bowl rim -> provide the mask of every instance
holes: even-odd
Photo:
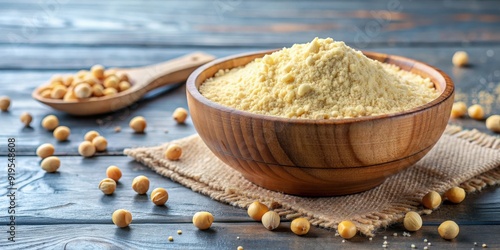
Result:
[[[186,90],[193,98],[207,106],[222,112],[248,117],[254,119],[259,119],[277,122],[281,122],[297,124],[328,124],[332,125],[374,121],[389,118],[396,118],[410,115],[421,112],[430,108],[438,105],[453,97],[455,89],[454,84],[450,77],[440,69],[426,63],[409,58],[401,56],[368,51],[360,50],[365,56],[369,55],[374,57],[376,56],[386,58],[381,63],[387,63],[395,65],[399,67],[403,70],[408,71],[416,65],[420,65],[426,68],[426,72],[436,71],[445,83],[445,87],[437,98],[423,105],[407,110],[401,112],[377,115],[375,116],[365,116],[349,118],[320,119],[298,118],[289,118],[278,116],[266,115],[254,113],[229,107],[210,100],[201,94],[196,85],[197,80],[203,72],[212,67],[223,63],[227,61],[250,56],[270,54],[280,49],[273,49],[271,50],[263,50],[241,53],[220,58],[201,66],[191,73],[186,82]],[[398,65],[387,61],[404,61],[412,63],[410,69],[403,69]],[[421,75],[416,73],[414,74]]]

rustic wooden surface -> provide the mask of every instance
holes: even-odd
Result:
[[[423,250],[423,239],[429,239],[433,249],[454,248],[468,249],[486,243],[490,249],[500,249],[500,189],[491,187],[480,193],[469,195],[464,203],[456,205],[446,203],[431,215],[425,216],[423,229],[409,237],[402,237],[403,228],[399,224],[380,231],[372,242],[360,235],[344,243],[330,231],[314,227],[306,237],[293,236],[287,229],[288,221],[276,232],[270,232],[248,218],[246,211],[216,202],[156,174],[121,154],[125,147],[156,145],[195,133],[190,118],[184,126],[176,125],[170,116],[176,107],[186,107],[185,87],[181,84],[152,93],[131,107],[109,114],[82,118],[67,115],[44,106],[31,99],[31,91],[54,74],[74,72],[98,63],[111,67],[135,67],[157,63],[194,51],[203,51],[220,57],[247,51],[276,48],[310,40],[316,36],[323,37],[330,36],[347,42],[354,47],[410,57],[437,66],[449,74],[455,82],[457,89],[469,103],[475,102],[481,90],[494,94],[500,77],[500,3],[495,1],[305,1],[195,0],[173,1],[57,1],[8,0],[0,2],[0,95],[9,95],[13,102],[10,112],[0,112],[0,229],[0,249],[69,248],[119,249],[128,248],[144,249],[163,248],[188,249],[234,249],[241,244],[245,249],[364,248],[380,248],[387,235],[390,249],[410,248],[411,243]],[[16,243],[7,242],[8,209],[6,173],[8,138],[16,138],[17,180]],[[169,190],[170,198],[166,207],[156,207],[143,196],[136,196],[129,187],[134,176],[141,174],[149,176],[153,187],[163,186]],[[83,159],[77,155],[77,146],[86,131],[96,129],[108,138],[109,150],[91,159]],[[39,168],[39,160],[34,153],[37,146],[45,142],[53,143],[63,164],[58,173],[48,175]],[[124,174],[114,196],[103,196],[96,186],[104,176],[105,168],[112,164],[120,166]],[[62,123],[73,130],[68,142],[56,142],[51,133],[43,130],[39,124],[42,118],[49,114],[56,114]],[[198,210],[211,211],[216,218],[213,228],[206,232],[196,230],[190,223],[191,216]],[[445,219],[454,219],[461,227],[461,234],[453,241],[442,240],[437,234],[437,225]],[[134,215],[133,225],[126,229],[117,229],[111,222],[111,213],[118,208],[128,208]],[[145,116],[148,122],[147,134],[134,134],[128,127],[128,121],[135,115]],[[456,69],[451,64],[451,57],[456,50],[467,50],[472,67]],[[463,119],[451,122],[495,135],[484,128],[484,122]],[[35,118],[31,128],[23,128],[18,116],[25,111],[31,112]],[[490,113],[500,113],[498,101],[490,105]],[[393,11],[391,3],[399,4],[399,10]],[[121,126],[122,132],[114,133],[114,126]],[[170,234],[174,237],[173,243],[166,240]],[[175,234],[178,229],[183,231],[182,235]]]

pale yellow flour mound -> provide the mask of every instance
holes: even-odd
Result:
[[[229,70],[221,70],[212,78],[206,80],[200,87],[201,94],[213,101],[229,107],[254,113],[292,118],[321,119],[358,117],[394,113],[410,109],[427,103],[436,98],[439,94],[430,80],[400,69],[396,66],[385,64],[369,59],[360,52],[349,47],[342,42],[335,42],[332,38],[322,39],[315,38],[312,42],[305,44],[295,44],[290,48],[286,48],[255,60],[245,66]]]

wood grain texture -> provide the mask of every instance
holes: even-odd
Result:
[[[298,195],[319,196],[343,195],[364,191],[379,185],[389,176],[402,170],[418,161],[434,146],[446,127],[453,102],[454,86],[450,78],[441,71],[420,62],[403,57],[371,52],[363,52],[370,58],[399,66],[403,69],[431,79],[441,94],[438,98],[423,106],[402,112],[371,117],[361,117],[346,119],[328,119],[322,120],[300,119],[290,119],[254,114],[227,107],[213,102],[202,96],[198,90],[202,83],[221,69],[229,69],[245,65],[271,51],[236,55],[216,60],[201,67],[194,72],[187,81],[187,93],[188,103],[194,124],[199,135],[215,155],[230,166],[240,172],[249,180],[258,185],[271,190]]]
[[[383,44],[415,44],[448,42],[454,44],[460,44],[464,42],[479,43],[500,42],[500,34],[495,31],[500,22],[499,13],[500,5],[497,1],[475,2],[466,2],[445,1],[435,10],[428,9],[435,1],[355,1],[224,1],[150,1],[146,2],[126,1],[121,4],[113,1],[87,1],[83,3],[71,1],[63,1],[60,5],[49,2],[40,4],[30,1],[14,1],[10,0],[3,3],[0,13],[3,21],[0,25],[0,43],[11,44],[18,44],[106,46],[121,45],[134,46],[267,46],[271,45],[279,47],[288,45],[290,41],[299,42],[306,42],[318,34],[328,35],[340,40],[366,47]]]

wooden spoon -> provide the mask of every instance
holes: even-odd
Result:
[[[136,68],[116,69],[118,73],[127,73],[132,85],[130,89],[111,96],[95,97],[71,101],[66,101],[59,99],[44,98],[40,94],[45,86],[41,86],[33,91],[32,97],[38,101],[55,109],[60,110],[73,115],[93,115],[106,113],[116,111],[132,104],[138,100],[148,92],[159,87],[185,81],[192,72],[201,65],[211,61],[216,58],[214,56],[200,52],[196,52],[161,63],[153,65]]]

